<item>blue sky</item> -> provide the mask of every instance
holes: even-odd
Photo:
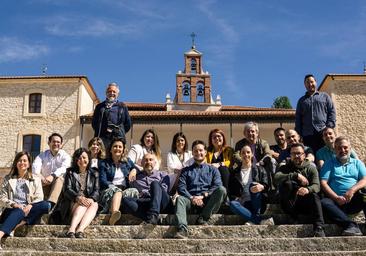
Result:
[[[163,103],[168,92],[174,98],[175,90],[175,74],[183,68],[183,53],[191,48],[190,33],[196,32],[196,48],[203,53],[203,69],[212,75],[212,93],[214,98],[220,93],[224,105],[270,107],[277,96],[288,95],[294,108],[298,98],[304,94],[303,78],[305,74],[312,73],[316,76],[319,84],[327,73],[362,73],[366,54],[366,2],[361,0],[346,1],[336,0],[310,0],[304,1],[282,0],[245,0],[207,1],[119,0],[2,0],[0,11],[0,76],[27,75],[41,75],[42,65],[47,64],[47,75],[86,75],[96,90],[100,99],[104,99],[104,88],[108,82],[115,81],[121,86],[121,100],[131,102]]]

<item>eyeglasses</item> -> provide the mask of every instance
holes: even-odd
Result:
[[[291,156],[297,157],[301,156],[305,154],[304,152],[291,152]]]

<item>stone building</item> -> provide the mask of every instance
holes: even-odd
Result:
[[[80,146],[81,133],[80,116],[87,114],[92,112],[97,101],[97,96],[86,76],[25,76],[23,77],[0,77],[0,120],[1,124],[0,135],[0,140],[3,144],[0,148],[0,168],[9,167],[11,166],[15,153],[24,150],[31,152],[32,156],[36,156],[39,152],[48,148],[47,141],[49,135],[53,132],[57,132],[64,136],[64,149],[71,154],[76,148]]]
[[[58,132],[64,136],[64,149],[71,155],[76,148],[81,146],[85,147],[94,134],[91,125],[91,120],[94,108],[99,101],[93,88],[86,76],[37,76],[33,77],[0,77],[0,102],[1,110],[0,119],[3,129],[0,130],[0,140],[3,141],[3,146],[0,150],[0,168],[6,168],[10,166],[16,152],[23,150],[29,150],[34,156],[47,148],[47,136],[53,132]],[[243,123],[250,121],[255,121],[259,123],[261,137],[273,143],[273,130],[278,127],[290,128],[294,127],[294,110],[222,105],[220,95],[213,100],[211,93],[211,75],[203,69],[203,54],[193,47],[184,54],[184,70],[176,73],[176,81],[175,96],[172,100],[168,94],[164,103],[133,103],[125,102],[129,109],[133,124],[131,130],[127,135],[128,145],[138,143],[143,131],[149,128],[154,128],[158,134],[164,160],[171,147],[171,140],[176,132],[181,131],[185,133],[190,143],[197,138],[206,141],[210,130],[218,127],[225,132],[227,142],[232,146],[243,137]]]
[[[336,130],[338,135],[345,135],[351,139],[351,143],[361,160],[365,160],[366,156],[366,110],[366,74],[327,74],[319,86],[319,90],[327,92],[332,98],[335,104],[336,109],[337,123]]]

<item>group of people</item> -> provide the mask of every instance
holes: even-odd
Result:
[[[176,238],[188,238],[187,212],[198,212],[197,225],[208,225],[212,215],[224,206],[239,215],[249,224],[272,223],[272,219],[261,219],[267,203],[277,197],[283,210],[295,218],[300,214],[310,215],[314,229],[314,236],[324,237],[324,216],[342,226],[344,235],[362,235],[358,225],[347,216],[365,209],[363,190],[366,185],[366,168],[352,149],[349,139],[343,136],[336,137],[334,128],[336,123],[333,103],[327,93],[317,92],[315,76],[309,75],[303,80],[307,91],[297,104],[295,129],[286,130],[280,127],[273,132],[277,144],[272,146],[259,137],[259,128],[256,122],[247,122],[244,126],[244,137],[232,148],[227,144],[224,132],[218,128],[209,131],[208,148],[203,140],[194,140],[190,151],[186,137],[181,131],[175,134],[166,160],[168,173],[162,169],[162,156],[157,133],[151,128],[143,133],[139,143],[127,150],[125,135],[130,130],[131,120],[125,105],[117,100],[119,89],[115,83],[108,85],[106,92],[107,99],[96,107],[92,123],[96,136],[89,142],[88,149],[78,148],[71,157],[62,149],[63,137],[57,133],[51,134],[48,140],[49,149],[37,156],[32,164],[28,152],[21,152],[16,155],[11,170],[2,183],[0,194],[0,201],[6,209],[1,216],[3,223],[0,229],[0,238],[22,225],[37,223],[42,214],[49,213],[55,223],[66,223],[70,225],[66,236],[72,238],[83,238],[85,230],[98,213],[109,213],[109,224],[114,225],[121,217],[123,212],[135,215],[148,224],[159,224],[159,213],[171,213],[176,215],[177,230]]]

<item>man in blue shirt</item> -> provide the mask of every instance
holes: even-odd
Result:
[[[320,173],[321,185],[326,197],[321,200],[322,206],[325,212],[331,220],[342,226],[343,230],[343,235],[348,236],[360,236],[362,234],[357,224],[348,217],[347,214],[355,214],[362,210],[366,212],[366,204],[360,190],[366,186],[366,169],[364,164],[359,160],[350,157],[351,147],[349,139],[341,136],[335,140],[335,148],[336,156],[330,160],[326,161],[322,168]]]
[[[336,115],[334,105],[330,96],[326,93],[317,91],[316,87],[317,85],[315,78],[312,74],[307,74],[304,79],[304,84],[307,91],[305,95],[300,98],[297,104],[296,111],[295,129],[303,139],[304,145],[311,147],[315,154],[324,145],[321,132],[326,127],[334,128],[336,123]]]
[[[201,210],[200,214],[196,222],[197,225],[206,225],[212,215],[218,211],[226,195],[226,189],[223,187],[219,170],[211,165],[205,164],[205,159],[207,152],[205,142],[197,140],[192,143],[192,152],[195,163],[188,167],[183,168],[179,179],[177,192],[180,196],[177,198],[176,205],[176,215],[178,230],[175,238],[184,239],[188,237],[187,211],[194,207]]]

